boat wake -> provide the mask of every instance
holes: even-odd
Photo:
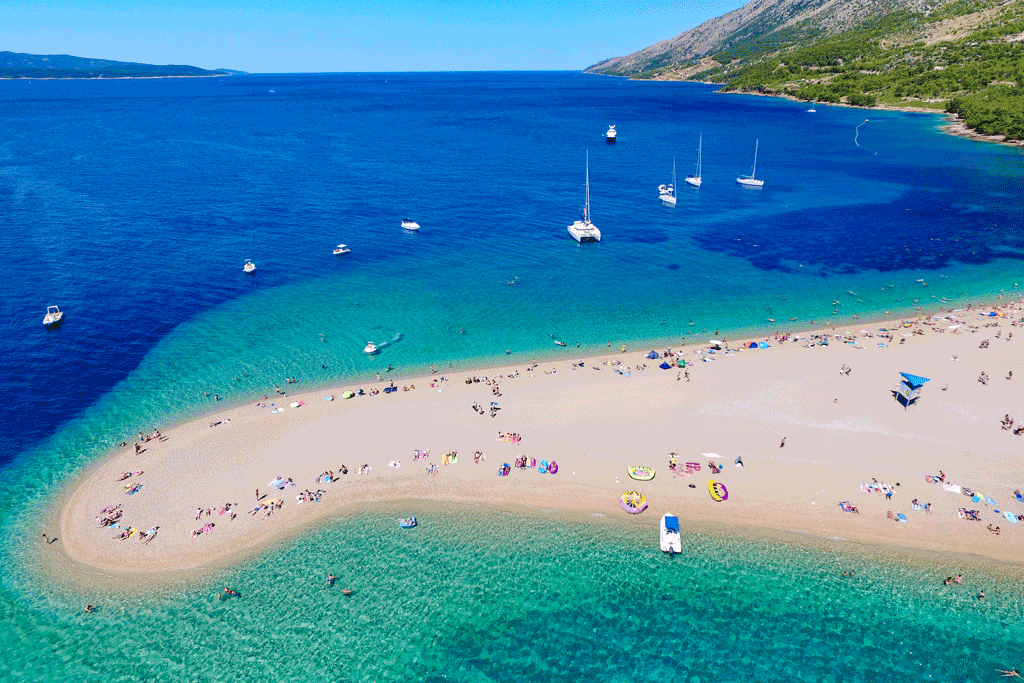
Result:
[[[394,337],[390,340],[379,343],[374,345],[377,350],[379,351],[385,348],[398,342],[402,341],[403,337],[402,333],[396,333]]]

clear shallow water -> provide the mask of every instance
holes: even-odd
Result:
[[[38,540],[38,513],[61,483],[130,434],[211,409],[206,390],[237,403],[268,392],[289,375],[306,385],[364,381],[390,362],[402,374],[422,373],[430,363],[467,368],[505,358],[564,357],[640,340],[769,333],[827,320],[905,312],[945,297],[962,302],[1012,289],[1022,276],[1022,158],[1017,150],[939,135],[933,116],[873,111],[853,142],[864,111],[822,107],[813,116],[797,103],[713,93],[702,85],[628,82],[570,74],[400,74],[252,77],[158,81],[0,83],[0,268],[6,293],[0,299],[0,447],[3,556],[8,566],[0,628],[14,639],[10,673],[76,660],[75,643],[98,678],[124,664],[122,680],[147,678],[143,654],[120,654],[122,637],[97,646],[88,625],[67,615],[83,596],[48,597],[25,564],[27,545]],[[619,680],[631,671],[645,675],[668,648],[702,681],[718,666],[760,667],[732,620],[712,621],[722,648],[679,628],[698,614],[657,629],[617,627],[625,602],[573,588],[592,580],[558,573],[563,592],[530,584],[526,608],[493,589],[487,597],[534,630],[509,634],[510,621],[491,609],[474,622],[456,601],[440,602],[430,634],[445,634],[470,655],[462,660],[440,646],[417,651],[418,677],[456,671],[455,680],[532,680],[560,664],[552,653],[570,646],[575,667],[595,656],[594,680]],[[313,666],[301,657],[310,640],[253,627],[215,647],[206,632],[220,627],[203,592],[161,595],[106,612],[126,639],[144,615],[150,636],[143,652],[182,679],[217,680],[200,662],[246,673],[273,661],[257,651],[283,638],[290,667]],[[809,598],[793,604],[794,618],[831,628],[793,626],[814,653],[849,648],[849,659],[882,657],[854,602],[828,607]],[[921,576],[921,596],[899,629],[955,633],[962,621],[982,625],[954,651],[983,661],[981,633],[1009,628],[950,608]],[[285,594],[274,577],[315,570],[320,554],[297,546],[231,575],[255,594]],[[479,561],[512,584],[517,551],[571,564],[576,545],[516,549],[526,541],[511,533],[478,549]],[[797,551],[742,546],[753,577],[781,565],[790,588],[815,564]],[[590,150],[593,217],[605,235],[603,244],[578,246],[564,232],[583,200],[583,157]],[[389,675],[352,659],[394,660],[393,635],[382,630],[349,649],[352,680],[381,680]],[[656,186],[669,180],[673,154],[684,177],[704,132],[704,187],[682,187],[674,210],[657,202]],[[590,530],[595,557],[618,557],[640,544]],[[749,170],[754,139],[760,139],[760,191],[737,187],[734,177]],[[777,618],[744,606],[747,633],[775,632]],[[38,323],[50,302],[67,309],[66,325],[49,333]],[[541,618],[579,635],[544,649],[535,634],[553,630]],[[448,532],[429,535],[428,557],[451,550]],[[378,342],[402,336],[375,359],[361,353],[368,338]],[[446,577],[427,572],[422,595],[447,590]],[[429,599],[407,589],[402,609],[426,611]],[[593,576],[618,576],[620,565],[593,560]],[[451,539],[482,532],[470,522],[451,523]],[[1015,600],[985,609],[1019,622]],[[754,579],[721,588],[728,594],[763,590]],[[855,670],[833,675],[811,666],[818,680],[857,680]],[[911,671],[902,656],[877,663],[885,671]],[[586,634],[579,605],[603,617]],[[620,130],[618,145],[605,146],[602,133],[611,122]],[[418,235],[397,227],[406,214],[424,225]],[[794,649],[781,633],[765,653]],[[354,249],[343,259],[329,253],[338,241]],[[803,675],[803,663],[787,665],[787,681]],[[240,272],[247,257],[260,267],[252,278]],[[225,665],[239,641],[249,654]],[[552,335],[571,344],[565,351],[551,344]],[[635,645],[636,661],[618,666]],[[193,642],[191,661],[177,651]]]
[[[393,516],[369,514],[352,518],[288,544],[195,590],[165,589],[143,596],[92,596],[102,609],[94,615],[80,614],[82,595],[16,589],[3,599],[17,616],[0,633],[6,656],[0,671],[34,680],[124,681],[149,680],[526,681],[726,680],[787,681],[992,681],[994,668],[1022,657],[1021,588],[992,578],[985,582],[987,603],[976,603],[977,578],[955,589],[942,588],[939,575],[956,569],[901,567],[775,543],[723,540],[699,534],[686,537],[683,555],[670,559],[657,550],[656,517],[636,519],[622,527],[550,522],[491,512],[419,511],[422,525],[411,532],[399,529]],[[226,583],[244,597],[221,602],[217,596]],[[335,589],[323,587],[327,571],[340,576]],[[839,572],[852,569],[857,577],[843,580]],[[356,591],[350,598],[339,593],[343,586]]]

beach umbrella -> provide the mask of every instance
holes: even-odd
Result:
[[[765,342],[760,342],[759,347],[763,349],[768,348],[770,348],[770,345]]]
[[[659,366],[662,369],[670,369],[671,366],[668,363],[663,361]]]
[[[751,349],[755,349],[759,348],[758,343],[756,342],[751,342],[748,346],[747,348]]]
[[[656,359],[659,357],[657,352],[653,350],[652,350],[645,356],[649,359]]]
[[[721,345],[722,343],[721,341],[712,339],[708,341],[708,344],[713,345]]]
[[[352,398],[355,394],[351,391],[347,391],[342,394],[342,398],[347,399]]]

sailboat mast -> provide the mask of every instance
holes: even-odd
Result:
[[[672,181],[673,195],[675,197],[677,180],[676,175],[676,159],[677,158],[673,157],[673,176]]]
[[[751,179],[755,179],[756,175],[756,166],[759,140],[756,139],[755,144],[755,155],[753,169]]]
[[[584,219],[587,223],[591,222],[590,211],[589,175],[589,151],[588,149],[586,160],[586,195],[585,214]]]
[[[699,179],[702,175],[702,133],[699,138],[698,157],[698,163],[697,176]]]

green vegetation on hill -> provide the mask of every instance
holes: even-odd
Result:
[[[869,107],[879,105],[926,107],[958,114],[969,128],[985,134],[1003,135],[1012,140],[1024,140],[1024,41],[1024,0],[949,0],[930,5],[902,0],[877,5],[875,13],[841,31],[817,15],[793,14],[790,23],[780,21],[780,15],[763,13],[731,33],[714,47],[687,59],[668,51],[652,59],[629,61],[635,78],[684,78],[722,84],[722,90],[784,95],[806,100]],[[804,5],[778,5],[799,14]]]
[[[866,21],[845,32],[806,44],[790,44],[784,48],[731,60],[725,65],[699,74],[701,79],[722,83],[725,91],[753,91],[794,96],[799,99],[870,107],[880,103],[944,107],[946,111],[959,115],[968,127],[984,134],[1003,135],[1012,140],[1024,140],[1024,98],[1021,93],[1024,47],[1020,41],[1008,42],[1003,38],[1024,32],[1024,20],[1019,7],[1008,6],[996,17],[961,37],[928,44],[910,41],[940,20],[960,18],[995,5],[983,0],[956,0],[929,16],[900,9]]]
[[[154,65],[77,57],[66,55],[38,55],[8,52],[0,52],[0,78],[105,78],[183,76],[210,76],[225,73],[221,70],[213,71],[185,65]]]

